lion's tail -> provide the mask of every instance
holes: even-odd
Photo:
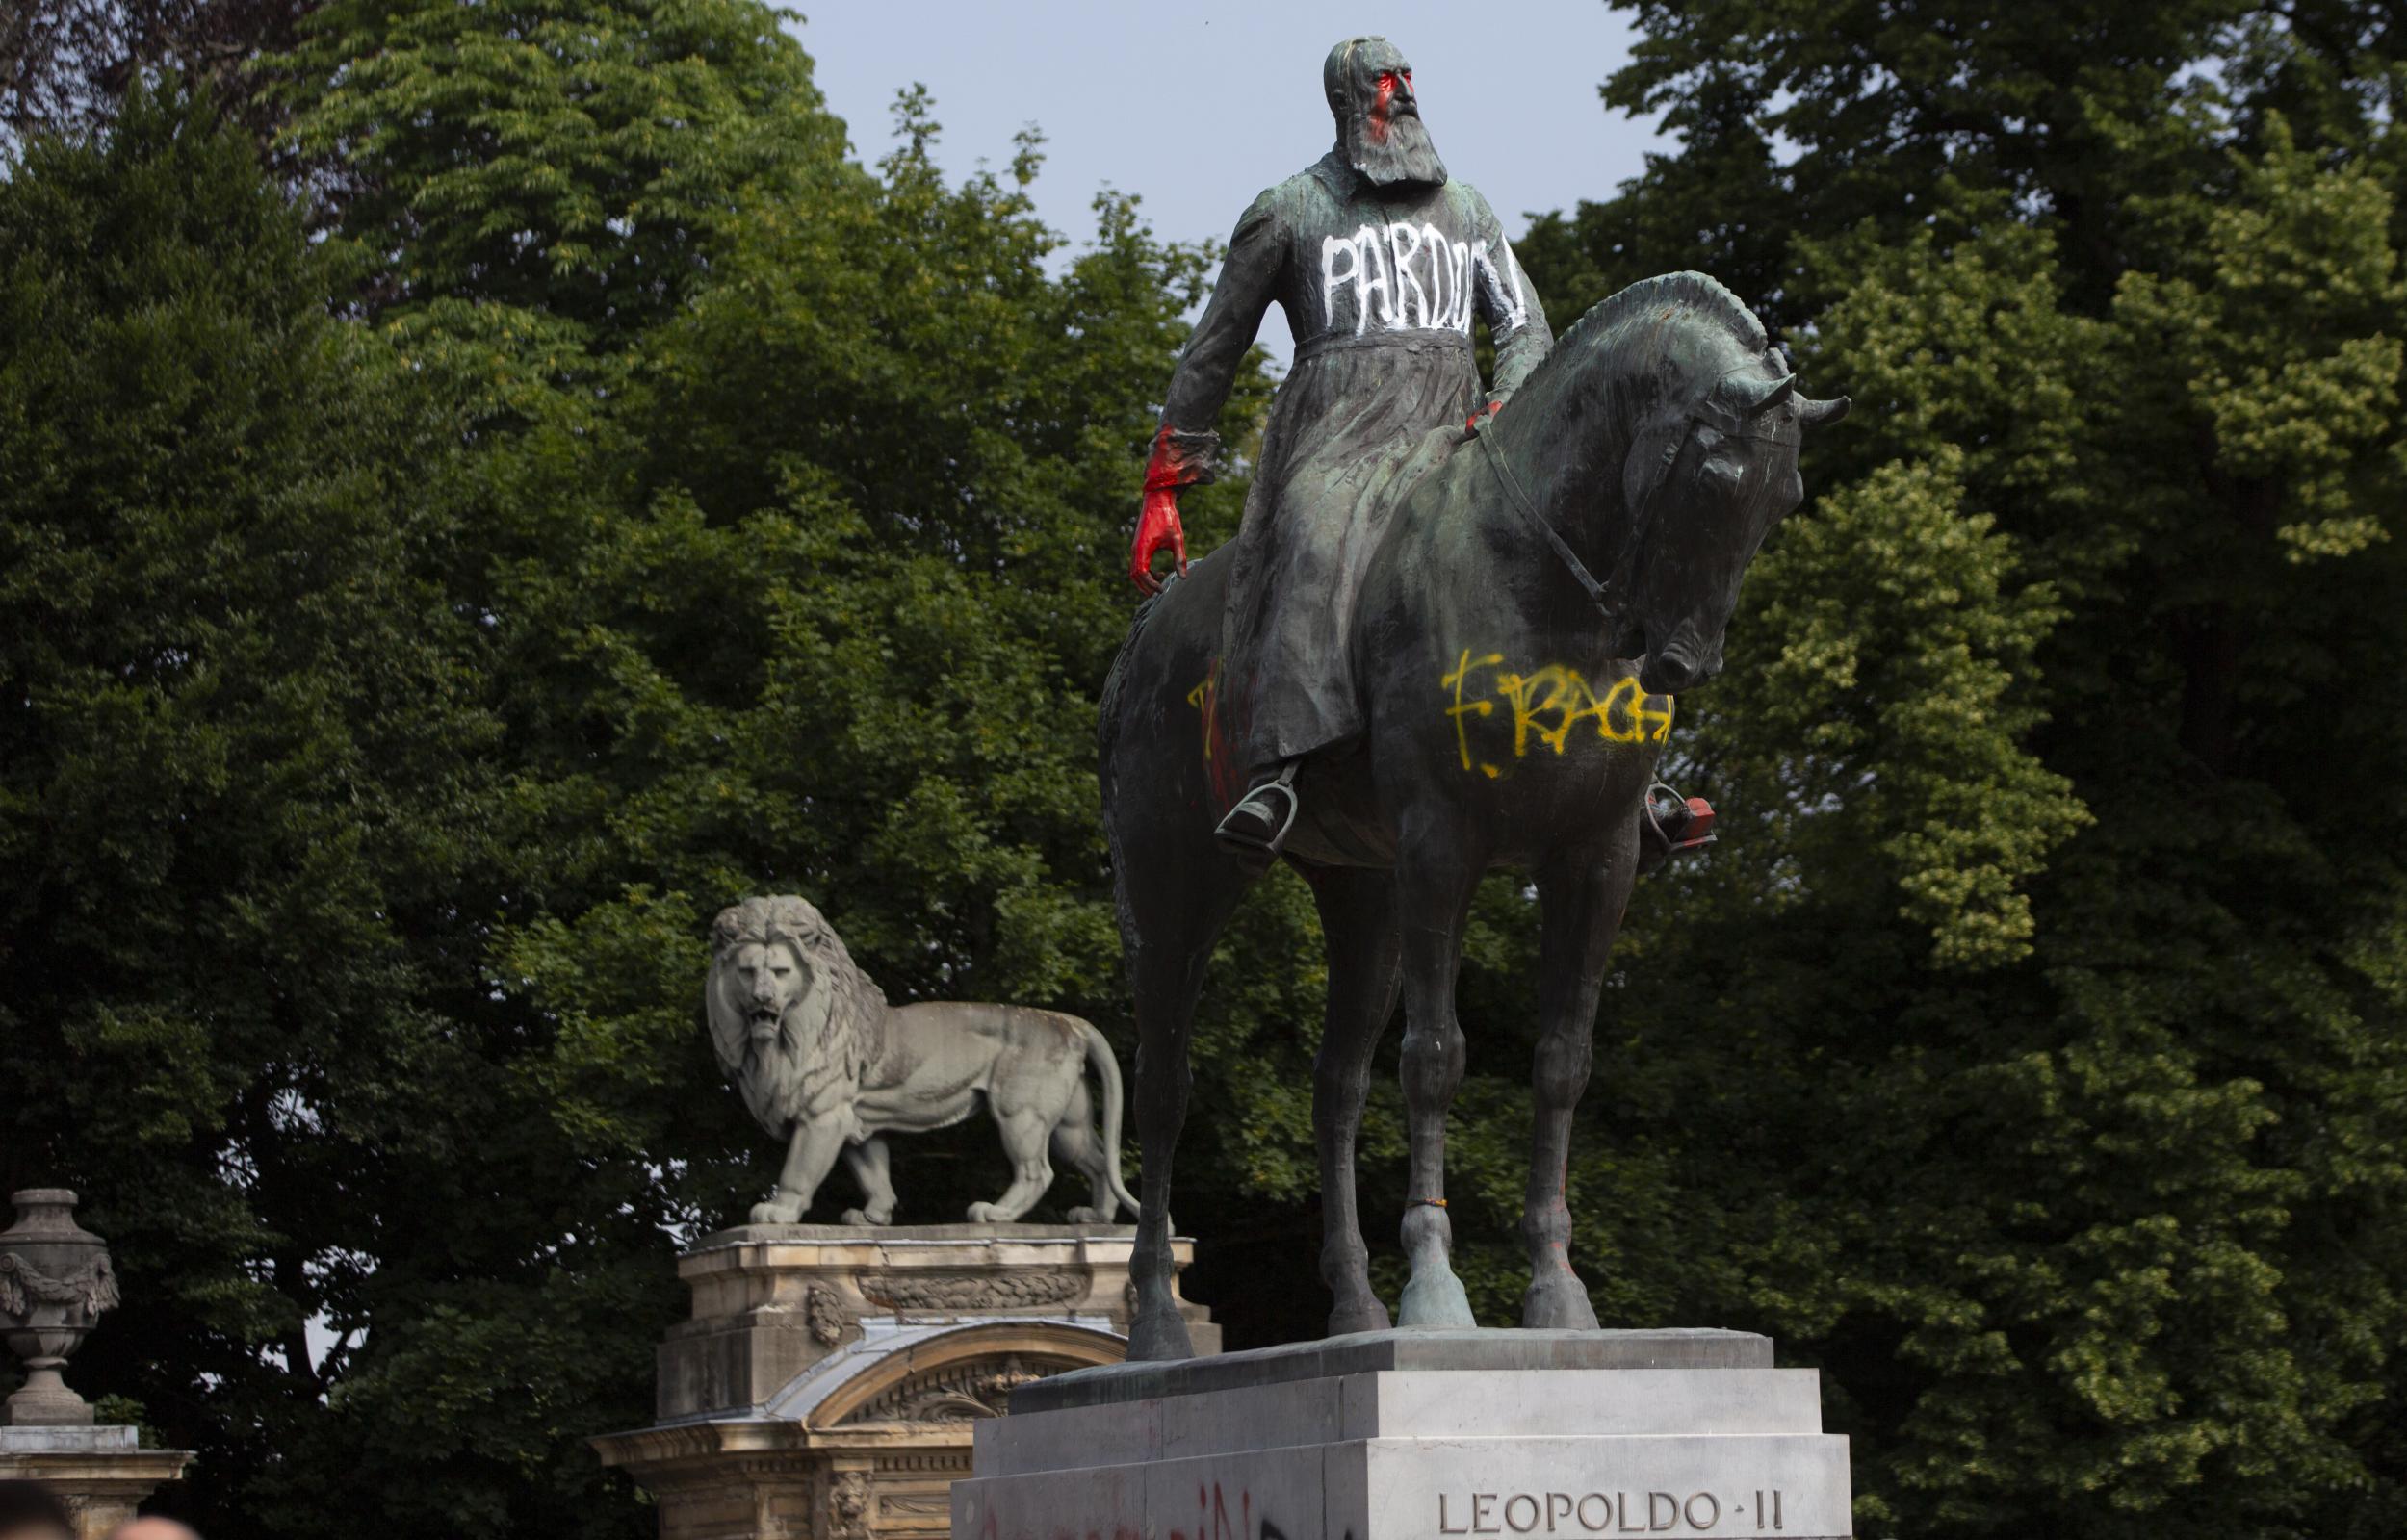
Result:
[[[1132,1220],[1142,1213],[1140,1203],[1125,1185],[1121,1170],[1121,1141],[1124,1113],[1124,1086],[1117,1061],[1110,1044],[1092,1024],[1081,1021],[1086,1058],[1100,1082],[1101,1164],[1113,1198],[1126,1209]]]

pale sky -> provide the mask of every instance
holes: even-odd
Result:
[[[1013,134],[1032,122],[1047,135],[1045,170],[1033,189],[1042,218],[1079,242],[1092,233],[1091,198],[1103,185],[1136,194],[1157,233],[1176,240],[1224,239],[1255,193],[1315,161],[1333,140],[1319,75],[1328,47],[1349,35],[1385,34],[1411,61],[1424,121],[1451,174],[1471,182],[1516,235],[1530,215],[1609,195],[1659,142],[1652,124],[1606,112],[1596,88],[1630,54],[1631,28],[1600,0],[1533,0],[1510,4],[1395,0],[1370,5],[1316,0],[1216,0],[1185,5],[1025,0],[1004,5],[947,0],[825,0],[795,26],[832,108],[847,121],[857,152],[872,162],[893,147],[890,108],[896,90],[918,81],[929,87],[944,132],[938,155],[949,175],[1010,162]],[[1282,362],[1291,348],[1276,306],[1262,336]]]

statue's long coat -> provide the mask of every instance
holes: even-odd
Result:
[[[1546,321],[1488,204],[1464,183],[1374,185],[1334,153],[1256,198],[1236,226],[1222,274],[1169,388],[1163,422],[1181,435],[1206,436],[1270,302],[1281,304],[1297,345],[1292,371],[1276,395],[1233,554],[1215,692],[1219,728],[1235,763],[1254,773],[1356,734],[1362,719],[1346,657],[1355,586],[1400,485],[1429,466],[1482,400],[1469,334],[1474,316],[1487,322],[1497,346],[1493,400],[1508,397],[1552,346]]]

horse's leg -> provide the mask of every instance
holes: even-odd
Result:
[[[1574,1110],[1589,1079],[1595,1016],[1607,963],[1636,872],[1635,822],[1608,857],[1540,874],[1538,884],[1542,911],[1540,994],[1540,1035],[1533,1073],[1535,1114],[1532,1156],[1521,1228],[1533,1270],[1521,1316],[1523,1327],[1594,1329],[1598,1324],[1586,1289],[1567,1259],[1571,1226],[1566,1198],[1568,1151]]]
[[[1140,1205],[1129,1274],[1136,1294],[1127,1357],[1136,1360],[1193,1357],[1189,1332],[1176,1303],[1170,1200],[1175,1152],[1186,1112],[1190,1087],[1189,1034],[1195,1005],[1215,940],[1252,879],[1249,870],[1219,853],[1211,837],[1212,821],[1179,798],[1174,777],[1159,776],[1152,784],[1118,774],[1106,778],[1106,822],[1111,827],[1117,901],[1138,1030],[1138,1045],[1131,1097],[1142,1155]]]
[[[1188,1054],[1193,1009],[1214,938],[1228,911],[1209,919],[1190,913],[1182,930],[1168,934],[1160,925],[1147,929],[1143,940],[1130,939],[1131,976],[1139,1033],[1133,1098],[1142,1153],[1141,1208],[1130,1260],[1130,1278],[1137,1294],[1127,1356],[1131,1360],[1183,1359],[1195,1355],[1186,1323],[1177,1307],[1169,1202],[1175,1151],[1185,1115],[1192,1077]]]
[[[1464,1041],[1456,1017],[1454,997],[1464,921],[1479,869],[1458,860],[1432,860],[1408,853],[1395,873],[1395,906],[1401,933],[1407,1026],[1402,1069],[1410,1141],[1410,1180],[1401,1233],[1411,1270],[1401,1302],[1399,1324],[1407,1326],[1467,1326],[1476,1324],[1464,1292],[1450,1264],[1451,1228],[1444,1205],[1445,1118],[1463,1074]]]
[[[1370,1288],[1367,1249],[1359,1227],[1356,1150],[1372,1058],[1379,1037],[1393,1013],[1399,988],[1401,945],[1392,911],[1392,880],[1388,873],[1346,868],[1308,868],[1307,874],[1317,902],[1324,934],[1329,976],[1324,1039],[1315,1063],[1314,1119],[1324,1218],[1321,1272],[1333,1297],[1329,1335],[1386,1328],[1389,1315]]]

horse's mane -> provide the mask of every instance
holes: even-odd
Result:
[[[1685,305],[1699,308],[1727,326],[1749,350],[1760,350],[1768,345],[1768,336],[1758,317],[1733,293],[1709,274],[1685,270],[1637,281],[1593,305],[1558,339],[1549,360],[1578,346],[1592,345],[1592,333],[1600,334],[1633,312],[1662,304]]]
[[[1668,355],[1685,356],[1689,348],[1669,348],[1674,337],[1701,326],[1723,334],[1740,352],[1765,352],[1765,325],[1740,297],[1701,271],[1667,271],[1598,300],[1566,330],[1515,394],[1516,406],[1501,418],[1513,427],[1506,440],[1516,440],[1533,420],[1544,424],[1540,433],[1576,431],[1581,399],[1604,399],[1583,381],[1601,367],[1650,397],[1665,378],[1660,367]]]

